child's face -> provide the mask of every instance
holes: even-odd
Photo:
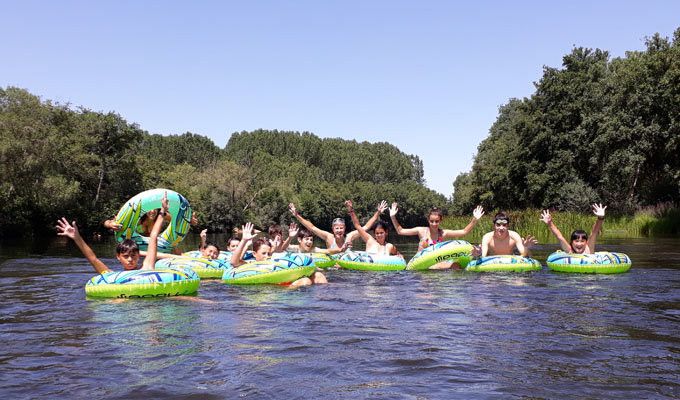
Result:
[[[135,270],[139,268],[137,266],[140,256],[138,251],[127,251],[129,252],[119,253],[116,256],[118,260],[122,265],[125,270]]]
[[[262,244],[254,254],[256,261],[261,261],[266,260],[269,256],[271,250],[270,246],[266,244]]]
[[[204,248],[201,252],[203,257],[206,258],[213,260],[218,258],[219,254],[219,253],[218,249],[214,246],[210,245]]]
[[[439,215],[434,214],[430,214],[428,218],[428,220],[429,226],[435,229],[438,229],[438,227],[441,221],[441,219],[439,216]]]
[[[576,238],[577,239],[572,240],[571,245],[572,248],[575,253],[580,254],[584,253],[585,249],[586,249],[587,241],[585,237],[581,235]]]
[[[227,250],[232,252],[236,250],[238,246],[239,242],[238,240],[231,240],[228,244]]]
[[[301,249],[305,252],[310,252],[313,247],[313,236],[306,236],[300,239],[299,240],[299,244]]]
[[[386,242],[387,236],[387,232],[384,228],[380,227],[377,227],[374,231],[374,235],[377,242],[382,245]]]
[[[494,224],[494,230],[497,235],[498,236],[503,237],[507,235],[508,233],[508,222],[505,220],[497,220]]]
[[[344,238],[345,232],[345,224],[343,223],[336,223],[332,225],[332,228],[334,236],[340,238]]]

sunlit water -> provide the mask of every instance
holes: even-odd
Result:
[[[202,281],[198,297],[145,300],[86,300],[83,288],[93,271],[72,245],[63,241],[0,247],[0,282],[4,299],[0,306],[0,393],[3,399],[28,398],[359,398],[598,398],[680,398],[680,239],[606,241],[601,249],[626,252],[633,260],[633,269],[624,275],[557,274],[547,271],[523,274],[479,274],[449,271],[384,273],[328,271],[329,284],[292,290],[277,286],[231,287],[217,281]],[[114,265],[110,240],[93,246],[109,265]],[[534,252],[541,262],[556,246],[547,244]],[[403,253],[413,254],[414,244],[400,243]]]

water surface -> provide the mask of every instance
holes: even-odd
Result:
[[[383,273],[328,271],[329,284],[291,290],[277,286],[229,287],[218,281],[203,281],[197,297],[147,300],[87,300],[83,286],[94,272],[71,244],[58,240],[29,244],[0,246],[0,282],[5,300],[0,304],[0,340],[5,344],[0,354],[0,393],[3,398],[299,398],[416,398],[420,399],[521,398],[680,398],[680,239],[605,240],[601,249],[626,252],[634,260],[630,273],[616,275],[556,274],[547,270],[525,274],[478,274],[448,271]],[[114,265],[110,240],[93,245],[109,265]],[[534,251],[541,262],[557,246],[545,245]],[[400,242],[398,247],[409,256],[416,249],[413,242]]]

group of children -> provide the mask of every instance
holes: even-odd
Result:
[[[305,253],[317,253],[336,254],[349,249],[358,237],[366,243],[366,252],[384,255],[399,255],[397,247],[387,241],[389,226],[379,217],[387,208],[387,202],[382,201],[366,224],[362,225],[357,217],[351,200],[346,200],[345,205],[355,230],[347,233],[344,218],[337,218],[332,221],[332,232],[324,231],[300,215],[294,204],[289,203],[289,211],[303,227],[299,228],[295,222],[289,224],[288,237],[284,241],[282,229],[277,225],[270,227],[267,237],[256,237],[259,233],[250,222],[235,230],[241,237],[233,236],[227,242],[227,251],[231,253],[231,266],[237,267],[249,262],[244,259],[248,248],[252,248],[252,260],[264,261],[274,253],[286,251]],[[142,219],[139,228],[141,233],[149,236],[148,252],[142,252],[133,240],[124,240],[116,246],[116,256],[126,270],[136,270],[141,254],[146,256],[141,269],[153,269],[157,258],[177,257],[177,254],[157,253],[157,240],[164,222],[169,217],[167,196],[164,196],[161,209],[149,211]],[[439,227],[444,214],[437,208],[431,209],[427,216],[428,226],[403,228],[397,220],[398,205],[395,201],[389,209],[390,218],[397,234],[407,236],[418,236],[418,251],[445,240],[461,238],[469,234],[485,213],[480,205],[473,210],[473,216],[465,228],[457,230],[443,229]],[[539,242],[530,235],[523,238],[515,231],[509,230],[510,218],[501,211],[493,219],[494,227],[492,231],[484,235],[480,246],[474,246],[473,257],[496,255],[509,255],[517,253],[528,257],[532,246]],[[549,210],[542,211],[541,218],[558,240],[563,251],[570,253],[589,254],[594,252],[596,239],[602,228],[606,207],[599,204],[592,204],[592,210],[597,218],[589,236],[584,230],[574,230],[568,242],[553,222]],[[94,253],[80,235],[75,222],[69,223],[63,216],[57,225],[58,235],[72,239],[97,272],[103,273],[111,271]],[[212,259],[219,258],[220,249],[217,244],[207,241],[207,230],[200,232],[201,242],[199,249],[202,257]],[[294,282],[293,287],[328,282],[322,272],[318,271],[311,276]],[[326,243],[326,248],[316,248],[313,243],[315,235]],[[432,269],[452,268],[450,261],[434,265]],[[113,219],[103,223],[109,229],[120,229]],[[291,243],[293,238],[297,239],[297,245]]]

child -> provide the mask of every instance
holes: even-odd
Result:
[[[485,257],[488,255],[513,255],[515,248],[521,256],[528,256],[530,252],[529,250],[532,245],[537,244],[537,240],[530,235],[523,240],[517,232],[508,229],[510,218],[503,212],[498,212],[494,218],[494,231],[484,234],[481,245],[481,256]]]
[[[429,227],[402,228],[396,218],[398,211],[398,205],[395,201],[390,208],[390,217],[397,233],[401,235],[410,236],[419,235],[419,244],[418,251],[436,243],[442,242],[448,239],[453,239],[460,238],[468,234],[474,227],[484,214],[482,206],[477,206],[473,212],[473,217],[467,226],[461,230],[452,230],[446,229],[444,230],[439,228],[443,215],[440,209],[433,207],[428,214]]]
[[[254,238],[253,232],[253,224],[249,222],[244,226],[242,228],[242,238],[239,243],[238,248],[232,253],[231,264],[234,268],[245,264],[247,262],[242,260],[248,243],[250,241]],[[271,249],[270,245],[267,239],[260,238],[253,241],[252,246],[255,261],[264,261],[270,257]],[[303,277],[291,283],[290,287],[306,286],[311,285],[314,283],[327,283],[325,276],[320,272],[315,272],[309,277]]]
[[[220,249],[215,243],[207,241],[207,229],[205,229],[200,232],[201,243],[200,241],[199,251],[201,252],[201,257],[213,260],[218,258],[220,254]]]
[[[284,249],[291,252],[306,253],[312,253],[335,254],[342,252],[351,247],[350,242],[345,242],[341,248],[327,249],[318,248],[313,246],[314,237],[313,233],[305,228],[298,229],[296,223],[291,223],[289,233],[289,238],[294,236],[297,237],[298,245],[289,245]]]
[[[149,243],[147,252],[141,268],[137,267],[140,255],[139,249],[137,245],[133,240],[127,239],[117,245],[116,250],[116,257],[123,266],[124,270],[134,270],[138,269],[147,270],[153,270],[155,265],[157,250],[157,240],[162,227],[164,218],[168,212],[167,193],[162,200],[162,206],[151,231],[149,237]],[[112,270],[102,262],[85,242],[82,238],[74,221],[70,224],[63,216],[58,222],[57,229],[59,236],[65,236],[73,240],[90,264],[92,265],[96,272],[102,274]]]
[[[290,202],[289,209],[302,225],[319,237],[325,241],[328,249],[342,248],[345,242],[352,243],[356,238],[360,234],[356,231],[351,232],[345,236],[346,230],[345,221],[341,218],[335,218],[332,222],[332,233],[319,229],[312,223],[304,218],[298,213],[294,204]],[[387,204],[384,200],[380,202],[375,213],[364,226],[365,230],[370,228],[377,220],[380,214],[387,208]]]
[[[562,250],[567,253],[586,254],[591,254],[595,252],[596,239],[601,230],[605,216],[605,211],[607,207],[600,204],[592,204],[592,211],[598,217],[592,228],[589,239],[586,232],[582,230],[576,230],[572,232],[570,242],[567,242],[559,230],[553,222],[549,210],[543,210],[540,220],[547,224],[551,231],[556,237],[560,243]]]
[[[386,242],[387,236],[387,226],[383,221],[378,221],[374,224],[373,231],[374,229],[375,238],[368,234],[365,229],[361,226],[353,208],[353,204],[351,200],[346,200],[345,203],[352,221],[356,229],[359,234],[366,244],[366,252],[375,254],[386,255],[398,255],[398,252],[395,246]]]

